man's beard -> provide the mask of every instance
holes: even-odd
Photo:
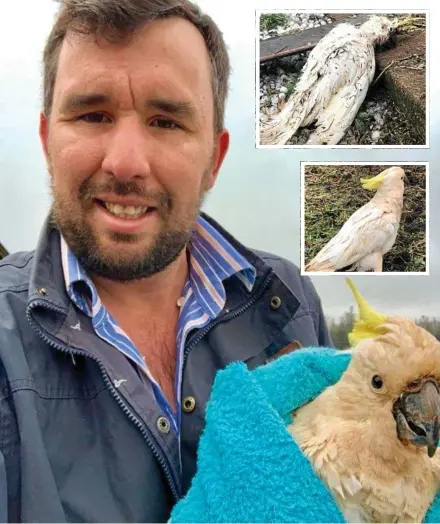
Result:
[[[113,281],[130,281],[149,277],[163,270],[176,260],[189,241],[206,192],[201,190],[198,201],[192,211],[177,219],[172,218],[174,196],[168,191],[145,191],[135,182],[122,182],[115,180],[98,186],[86,182],[80,187],[79,197],[83,213],[80,217],[73,202],[58,194],[52,182],[53,202],[50,215],[51,223],[61,234],[85,271]],[[96,234],[86,218],[86,212],[96,204],[94,197],[101,193],[109,193],[120,196],[140,196],[155,204],[162,226],[151,246],[147,247],[144,252],[138,252],[131,257],[124,256],[124,246],[138,241],[137,235],[114,232],[108,233],[111,239],[119,244],[111,255],[104,253]],[[209,173],[205,172],[203,182]]]

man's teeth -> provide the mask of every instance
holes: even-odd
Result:
[[[104,202],[105,208],[113,214],[120,217],[127,218],[136,218],[142,215],[148,210],[148,206],[124,206],[117,204],[113,204],[108,202]]]

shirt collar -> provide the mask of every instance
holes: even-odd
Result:
[[[249,292],[253,289],[256,277],[256,269],[231,244],[225,237],[203,218],[199,215],[189,243],[189,280],[183,291],[187,294],[191,291],[200,307],[208,314],[210,318],[214,318],[223,310],[226,300],[226,294],[223,282],[227,279],[236,276]],[[69,248],[63,237],[61,236],[61,256],[66,289],[71,300],[86,314],[93,317],[101,308],[101,302],[93,283],[81,266],[77,258]]]
[[[216,317],[223,308],[226,301],[226,294],[223,282],[234,275],[238,278],[248,291],[252,290],[255,282],[256,270],[217,230],[202,217],[198,217],[189,247],[190,251],[190,275],[191,287],[198,303],[212,319]]]

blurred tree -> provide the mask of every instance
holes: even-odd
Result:
[[[0,261],[3,258],[7,255],[8,255],[8,252],[0,242]]]

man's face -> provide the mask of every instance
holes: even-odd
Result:
[[[161,270],[178,257],[185,245],[199,211],[203,195],[213,186],[217,173],[228,147],[228,132],[214,134],[214,110],[209,57],[202,35],[187,21],[178,17],[150,22],[137,31],[132,39],[122,44],[95,43],[92,37],[71,35],[62,45],[50,119],[41,116],[40,133],[49,169],[54,200],[52,215],[69,246],[88,270],[110,279],[127,280],[146,277]]]

